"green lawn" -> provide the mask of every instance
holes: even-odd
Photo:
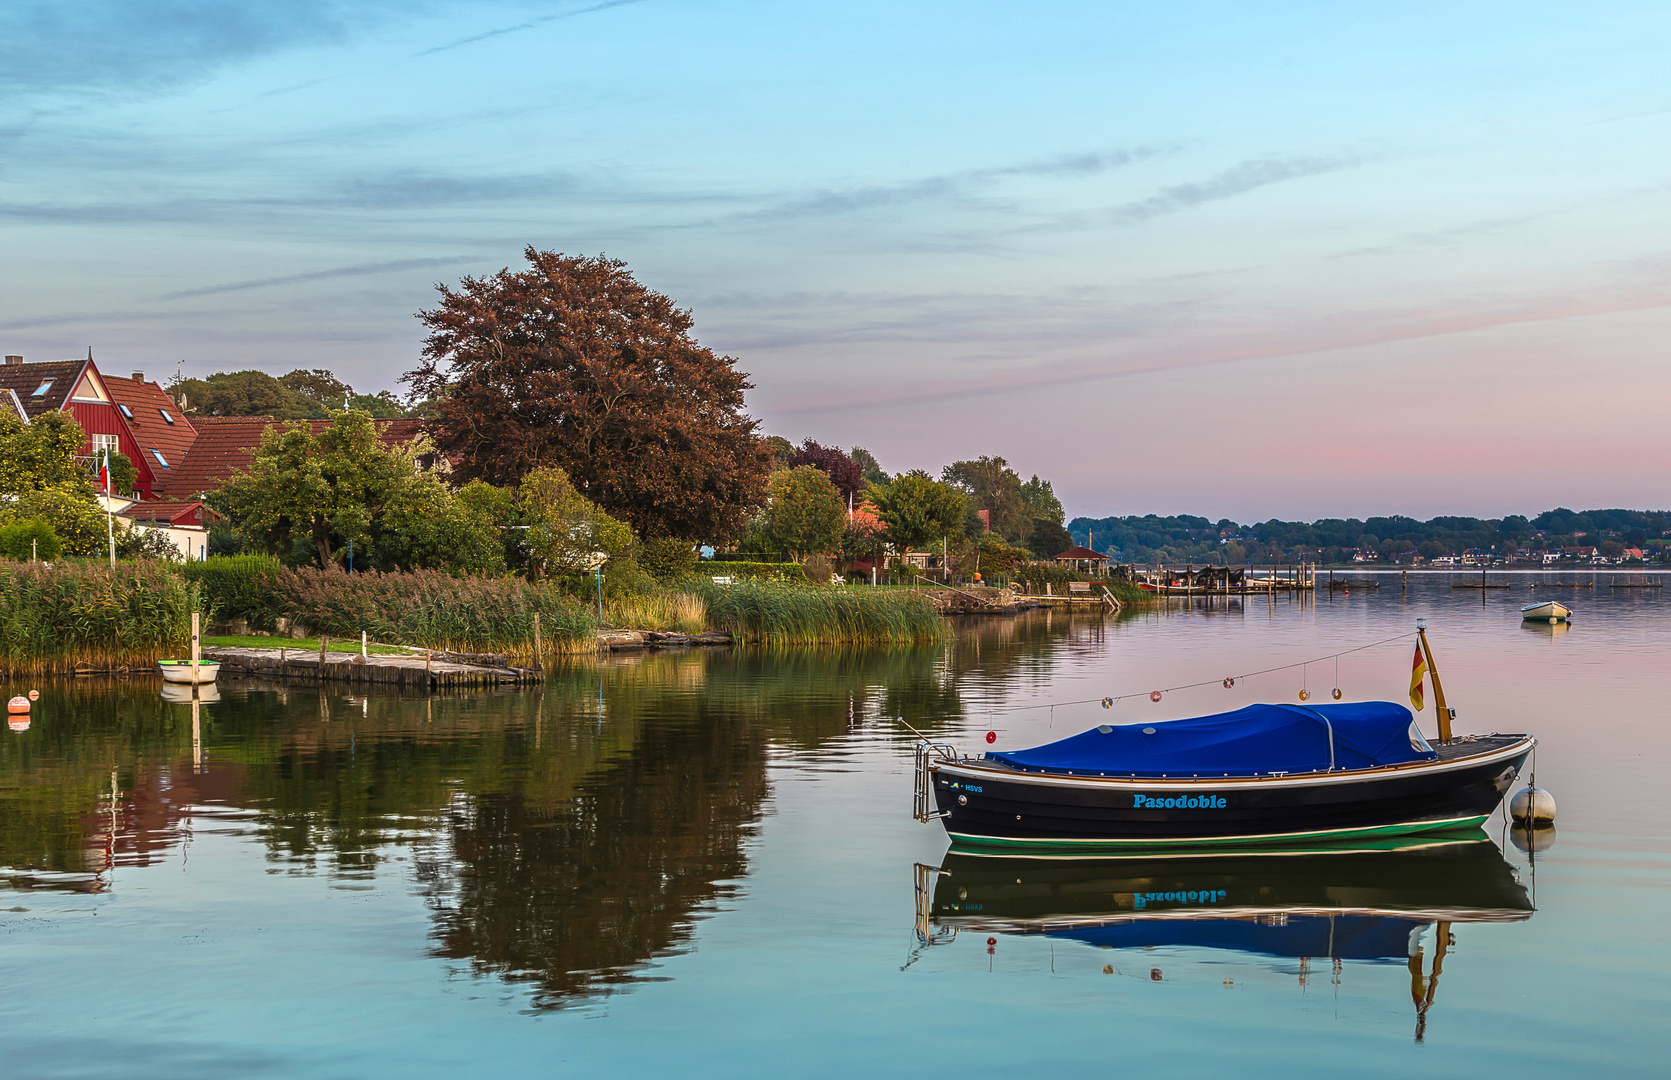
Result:
[[[299,653],[318,653],[320,645],[319,638],[303,639],[291,639],[276,637],[242,636],[205,636],[201,639],[204,648],[230,647],[284,649]],[[334,653],[357,653],[361,650],[359,640],[332,639],[327,650]],[[383,655],[417,655],[399,647],[372,645],[368,649],[368,653]]]

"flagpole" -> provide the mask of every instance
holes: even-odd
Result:
[[[109,560],[111,568],[114,569],[115,565],[113,523],[113,518],[110,507],[111,498],[110,485],[109,451],[107,446],[104,451],[104,465],[102,471],[102,477],[105,493],[105,502],[107,514],[107,540],[109,547]]]
[[[1452,737],[1450,712],[1446,705],[1441,682],[1433,660],[1424,625],[1418,625],[1418,635],[1422,651],[1426,660],[1428,676],[1433,684],[1440,742],[1448,743]]]

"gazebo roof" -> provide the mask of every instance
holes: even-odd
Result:
[[[1108,556],[1083,546],[1075,546],[1054,557],[1056,561],[1108,560]]]

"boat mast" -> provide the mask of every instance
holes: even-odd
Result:
[[[1418,620],[1418,635],[1425,658],[1429,676],[1433,686],[1438,724],[1439,738],[1440,742],[1449,742],[1452,736],[1451,727],[1451,713],[1446,704],[1444,693],[1425,630],[1425,620]]]

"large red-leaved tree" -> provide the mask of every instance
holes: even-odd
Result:
[[[529,246],[527,271],[462,279],[457,289],[439,285],[440,305],[417,315],[429,330],[420,365],[403,379],[433,404],[429,427],[437,449],[453,461],[459,477],[510,486],[538,467],[561,467],[580,491],[606,511],[631,523],[642,536],[721,540],[741,533],[748,512],[762,501],[771,461],[753,421],[742,411],[749,382],[731,357],[721,356],[693,340],[691,314],[635,280],[622,261],[539,251]]]

